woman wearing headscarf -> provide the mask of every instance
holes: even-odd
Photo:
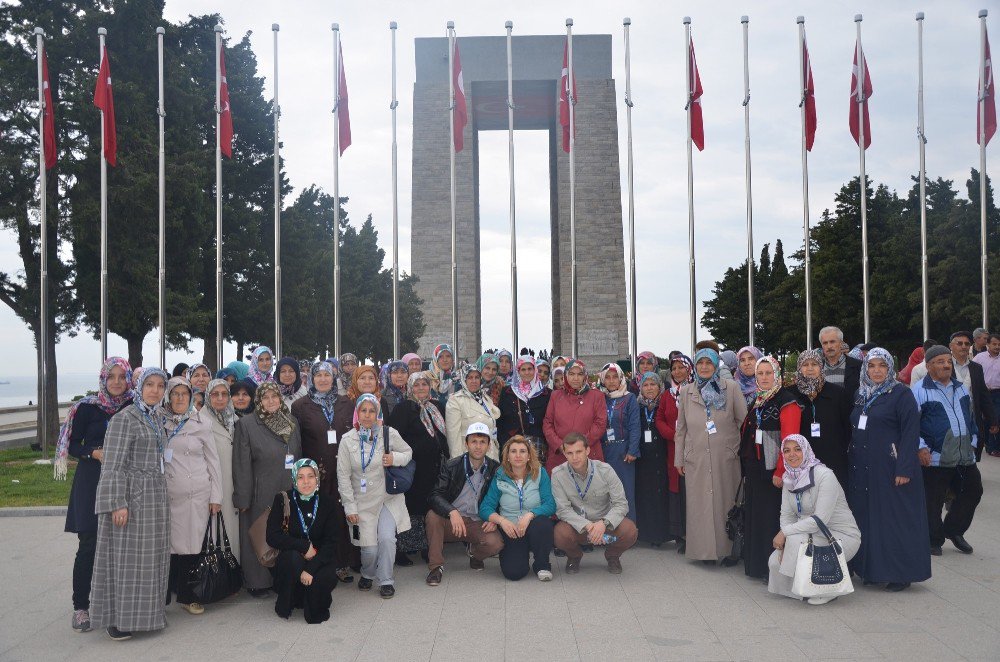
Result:
[[[264,382],[257,389],[254,401],[254,413],[240,418],[235,427],[233,460],[234,504],[240,511],[240,538],[244,585],[253,597],[265,597],[273,582],[270,573],[260,564],[249,535],[250,526],[260,517],[271,504],[276,493],[289,489],[292,481],[289,472],[295,460],[302,457],[300,427],[282,400],[279,387],[275,382]]]
[[[104,363],[99,375],[97,394],[84,397],[72,405],[60,430],[55,453],[54,478],[65,481],[68,471],[68,456],[76,457],[77,465],[70,494],[64,531],[77,534],[78,545],[73,568],[73,606],[72,629],[83,632],[91,630],[90,607],[91,579],[93,575],[98,523],[95,507],[97,488],[101,474],[106,432],[111,418],[132,403],[133,393],[132,371],[128,362],[122,357],[110,357]]]
[[[206,407],[202,412],[202,418],[207,418],[210,422],[221,472],[220,479],[222,490],[222,514],[227,527],[227,534],[231,531],[237,544],[231,549],[238,562],[241,554],[238,538],[238,512],[233,504],[233,488],[232,469],[233,439],[236,417],[229,389],[224,379],[214,379],[208,385],[207,392]]]
[[[818,349],[809,349],[798,354],[794,393],[802,409],[800,432],[809,441],[811,449],[822,464],[833,472],[843,487],[847,485],[848,472],[847,451],[851,437],[850,413],[853,408],[852,399],[842,386],[826,382],[823,371],[823,353]]]
[[[552,392],[538,378],[534,358],[526,354],[518,358],[516,372],[509,386],[504,387],[499,404],[501,415],[498,425],[498,442],[501,447],[511,436],[522,435],[534,445],[540,460],[544,465],[548,452],[543,427],[543,422]]]
[[[638,396],[641,390],[641,385],[645,378],[645,374],[649,372],[656,372],[658,369],[658,360],[653,352],[643,351],[638,354],[636,358],[636,365],[633,376],[627,383],[628,391]]]
[[[356,371],[360,364],[357,356],[352,353],[344,353],[339,358],[339,364],[340,373],[338,381],[338,391],[339,395],[346,395],[351,384],[354,372]]]
[[[397,405],[385,419],[385,425],[398,432],[407,445],[411,448],[415,469],[412,487],[404,495],[411,526],[409,530],[397,536],[397,565],[409,566],[414,562],[406,554],[421,551],[425,558],[428,546],[424,521],[429,508],[428,498],[436,483],[443,460],[449,456],[444,407],[431,397],[430,376],[427,372],[417,372],[409,375],[406,390],[407,399]]]
[[[495,460],[499,460],[499,447],[497,441],[497,422],[500,417],[500,411],[491,398],[483,393],[481,387],[481,371],[473,364],[464,364],[460,371],[459,381],[461,388],[449,398],[445,408],[449,453],[449,457],[460,457],[465,451],[464,433],[472,423],[479,422],[486,424],[490,431],[491,441],[487,456]]]
[[[514,362],[512,352],[506,349],[501,349],[495,353],[498,363],[499,377],[505,384],[509,384],[514,375]]]
[[[670,375],[671,381],[669,391],[676,405],[680,393],[680,389],[685,385],[694,382],[694,366],[690,358],[678,351],[677,354],[670,359]]]
[[[412,352],[404,354],[401,360],[407,367],[410,374],[423,371],[423,360],[418,354]]]
[[[168,377],[160,368],[146,367],[142,375],[133,404],[124,408],[109,421],[104,441],[102,464],[95,502],[98,523],[90,615],[94,628],[105,627],[113,640],[129,639],[134,631],[159,630],[166,626],[165,607],[170,562],[169,511],[163,452],[166,435],[156,410],[163,398]]]
[[[215,378],[222,380],[226,383],[227,387],[232,386],[232,384],[236,383],[237,379],[236,374],[229,368],[227,367],[217,371]]]
[[[500,400],[503,390],[506,385],[504,381],[499,377],[499,362],[494,354],[487,352],[480,356],[476,363],[482,375],[482,390],[489,395],[495,405],[500,406]]]
[[[756,368],[757,395],[742,424],[740,453],[745,481],[744,496],[744,511],[745,542],[743,551],[745,575],[762,580],[768,576],[768,558],[773,548],[772,541],[780,526],[781,491],[782,477],[785,471],[781,454],[781,441],[790,434],[798,434],[801,426],[802,408],[791,389],[783,388],[780,363],[773,356],[765,356],[757,361]]]
[[[454,353],[449,344],[439,344],[434,349],[430,369],[433,378],[432,383],[433,397],[445,407],[451,395],[461,389],[460,381],[455,370],[455,362]]]
[[[607,429],[608,416],[604,395],[601,391],[590,387],[585,364],[577,359],[573,359],[566,364],[564,382],[562,390],[554,390],[550,398],[543,423],[543,429],[548,447],[548,455],[544,466],[550,474],[553,468],[566,461],[560,450],[565,436],[571,432],[579,432],[587,437],[591,459],[605,461],[601,442]]]
[[[833,544],[820,530],[814,516],[821,520],[839,543],[848,562],[855,555],[861,544],[860,532],[849,507],[842,488],[832,471],[818,459],[804,436],[794,433],[785,438],[782,443],[784,466],[780,528],[773,540],[774,551],[770,554],[768,588],[769,592],[797,599],[803,598],[792,591],[799,549],[811,540],[818,547]],[[808,598],[809,604],[824,604],[833,600],[836,596]]]
[[[257,389],[256,385],[249,380],[241,380],[230,386],[230,394],[235,413],[238,419],[250,414],[254,413],[254,401]]]
[[[746,403],[737,383],[732,380],[720,380],[718,373],[719,356],[714,350],[705,348],[695,354],[695,381],[682,387],[677,401],[678,415],[676,424],[674,464],[685,483],[686,524],[685,553],[689,559],[713,562],[726,558],[731,553],[731,543],[725,531],[726,518],[735,501],[741,474],[739,456],[740,426],[746,415]]]
[[[284,357],[277,362],[275,373],[275,381],[278,383],[283,402],[290,408],[294,402],[306,396],[308,392],[308,387],[302,380],[298,361],[291,357]]]
[[[683,487],[680,482],[680,477],[673,465],[675,428],[677,415],[676,401],[669,393],[664,394],[663,383],[657,372],[649,371],[642,377],[638,399],[642,441],[642,452],[635,464],[636,480],[636,523],[640,530],[639,539],[658,547],[668,541],[675,540],[682,545],[684,536]]]
[[[267,543],[279,551],[272,573],[274,590],[277,594],[274,611],[279,616],[288,620],[294,608],[302,607],[306,623],[317,624],[330,619],[331,593],[338,583],[335,556],[339,527],[337,498],[320,492],[320,472],[317,463],[307,457],[296,461],[291,468],[293,487],[284,494],[275,495],[267,522]],[[286,497],[289,503],[289,517],[285,521],[283,514]]]
[[[738,365],[736,373],[736,378],[746,402],[747,409],[751,407],[756,398],[757,388],[755,371],[757,362],[764,356],[761,351],[755,347],[751,346],[747,346],[740,349],[737,353],[737,359]]]
[[[551,377],[551,368],[549,362],[543,358],[538,358],[536,361],[536,370],[539,381],[550,389],[552,388]]]
[[[221,469],[209,418],[197,411],[193,403],[193,388],[184,377],[175,377],[168,380],[165,398],[156,414],[166,428],[163,454],[168,497],[170,505],[170,572],[167,601],[174,595],[182,608],[194,615],[203,614],[204,608],[192,593],[187,578],[197,565],[209,517],[220,511],[222,500]]]
[[[409,372],[406,363],[401,360],[387,362],[383,369],[385,374],[381,381],[383,401],[386,418],[390,417],[392,413],[398,405],[406,400],[406,394]]]
[[[359,557],[350,541],[346,518],[339,500],[336,475],[340,442],[350,428],[354,407],[345,396],[339,396],[335,384],[335,368],[329,361],[317,361],[311,366],[309,395],[296,401],[290,411],[299,424],[303,456],[316,461],[320,490],[334,511],[333,520],[337,529],[335,557],[337,573],[340,580],[346,583],[354,580],[349,569],[359,564]]]
[[[559,366],[552,369],[551,378],[552,386],[551,386],[553,393],[562,391],[564,389],[565,379],[565,366]]]
[[[186,370],[184,375],[192,387],[194,407],[199,410],[204,406],[207,387],[212,378],[210,369],[203,363],[195,363]]]
[[[252,352],[248,374],[248,379],[258,386],[268,381],[274,381],[272,374],[272,368],[274,364],[273,352],[267,346],[259,346]]]
[[[899,373],[898,378],[900,382],[910,386],[911,383],[912,372],[915,367],[924,363],[925,350],[923,346],[917,346],[911,353],[907,364]]]
[[[636,496],[635,485],[635,468],[634,463],[641,455],[640,439],[642,435],[639,413],[639,407],[635,396],[630,392],[621,367],[616,363],[607,363],[599,374],[600,387],[605,396],[605,404],[607,415],[607,423],[605,432],[602,438],[604,461],[611,465],[622,482],[629,505],[628,518],[636,522],[635,505]]]
[[[249,376],[249,366],[241,361],[233,361],[226,365],[226,369],[231,370],[235,376],[237,381],[241,381],[247,379]]]
[[[867,354],[851,417],[853,435],[849,449],[849,475],[847,499],[861,532],[862,544],[850,567],[867,583],[884,583],[887,591],[903,591],[913,582],[923,581],[931,577],[930,544],[924,487],[917,453],[920,440],[920,412],[912,391],[897,381],[892,357],[884,348],[874,348]]]
[[[405,466],[412,458],[412,451],[396,430],[382,424],[381,403],[373,394],[365,393],[358,398],[355,408],[356,425],[343,437],[337,470],[340,495],[352,532],[351,538],[354,545],[360,548],[362,576],[358,583],[359,590],[369,591],[377,578],[379,585],[379,594],[384,599],[390,599],[395,595],[393,569],[396,552],[396,535],[410,529],[410,519],[403,494],[387,494],[384,468],[391,466]]]

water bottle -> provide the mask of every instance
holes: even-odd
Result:
[[[609,545],[615,543],[619,537],[606,533],[602,535],[602,545]]]

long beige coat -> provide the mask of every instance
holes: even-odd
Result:
[[[203,408],[202,412],[192,412],[180,431],[172,437],[166,447],[172,453],[171,461],[165,464],[165,470],[168,498],[170,505],[170,545],[172,554],[195,554],[201,551],[209,514],[209,503],[222,503],[223,494],[220,463],[209,418],[212,414]],[[167,422],[167,436],[174,432],[173,423]]]
[[[471,424],[478,422],[486,424],[491,433],[491,441],[486,455],[492,459],[499,461],[499,448],[497,440],[497,421],[500,417],[500,411],[489,396],[485,397],[482,404],[474,399],[467,391],[463,389],[449,397],[446,406],[446,426],[450,458],[456,458],[466,452],[465,435],[468,428]]]
[[[406,507],[404,494],[388,495],[385,490],[385,478],[382,457],[384,450],[383,434],[388,434],[394,466],[405,466],[412,458],[412,450],[403,440],[397,431],[387,426],[381,426],[377,448],[366,471],[362,472],[360,440],[358,431],[353,428],[342,437],[338,454],[337,473],[340,496],[346,515],[359,515],[360,540],[352,538],[352,543],[357,546],[373,546],[377,544],[377,525],[382,506],[386,506],[396,522],[397,534],[411,529],[410,518]],[[365,493],[361,493],[361,480],[363,476],[366,481]],[[371,447],[366,445],[366,462]]]
[[[240,556],[238,511],[233,504],[233,484],[232,471],[233,433],[229,432],[226,427],[221,424],[213,413],[204,409],[205,417],[211,420],[214,441],[220,464],[222,493],[222,511],[227,534],[231,544],[231,549],[239,562]]]
[[[675,438],[675,466],[684,470],[686,497],[686,557],[693,560],[718,560],[730,554],[732,544],[725,532],[726,515],[734,504],[741,475],[739,454],[740,442],[740,427],[747,413],[746,403],[737,382],[730,380],[719,380],[719,386],[726,394],[726,405],[723,411],[711,410],[717,433],[710,435],[706,429],[707,417],[705,403],[695,384],[684,385],[678,397],[678,415]]]

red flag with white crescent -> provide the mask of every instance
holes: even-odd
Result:
[[[817,125],[817,119],[815,97],[814,81],[811,67],[811,63],[806,42],[803,38],[803,53],[804,77],[805,85],[802,94],[802,103],[804,104],[805,116],[805,128],[806,150],[811,151],[814,141]]]
[[[704,149],[704,143],[705,139],[704,132],[701,98],[704,93],[696,60],[693,38],[690,43],[689,61],[691,86],[688,97],[691,122],[691,139],[700,152]]]
[[[864,131],[864,150],[871,145],[871,127],[869,119],[868,100],[873,95],[873,89],[870,77],[870,72],[867,66],[867,58],[862,54],[860,69],[863,70],[863,77],[859,76],[858,52],[859,48],[855,45],[852,71],[849,125],[851,133],[857,144],[861,146],[859,119],[859,105],[863,107]],[[858,99],[859,93],[859,80],[863,80],[863,87],[860,92],[861,96],[860,104]]]
[[[54,122],[54,109],[50,86],[50,81],[47,63],[47,54],[43,47],[42,52],[42,69],[43,105],[43,149],[46,169],[52,169],[57,164],[57,153]]]
[[[224,45],[219,49],[220,81],[219,99],[220,109],[219,134],[219,147],[222,154],[228,158],[232,158],[233,127],[224,53]]]
[[[455,152],[461,152],[464,146],[464,129],[468,122],[467,106],[462,68],[460,58],[457,37],[454,41],[453,64],[452,74],[454,91],[454,138]]]
[[[979,109],[984,106],[982,114],[985,118],[985,141],[987,145],[996,131],[997,124],[995,100],[995,86],[989,45],[988,34],[985,41],[984,58],[982,69],[985,73],[985,86],[980,78],[980,89],[983,96],[983,105],[977,104],[977,144],[979,144],[982,118]]]
[[[103,124],[104,132],[103,155],[109,165],[116,166],[117,141],[115,115],[109,59],[106,46],[103,51],[94,96],[94,105],[103,111]]]
[[[564,58],[561,71],[559,105],[559,120],[562,127],[562,147],[564,152],[570,153],[570,97],[572,97],[572,103],[575,105],[577,98],[577,91],[574,74],[572,84],[572,91],[570,91],[569,74],[568,49],[568,36],[564,48]],[[575,136],[576,125],[574,121],[574,134]]]
[[[337,101],[338,119],[338,133],[339,149],[341,156],[351,144],[351,136],[350,117],[348,99],[348,93],[344,65],[342,44],[338,50],[339,58],[338,97]]]

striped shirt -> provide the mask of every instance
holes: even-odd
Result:
[[[826,382],[836,384],[840,386],[844,385],[846,370],[846,354],[842,354],[840,359],[835,365],[830,365],[824,357],[823,366],[823,371]]]

